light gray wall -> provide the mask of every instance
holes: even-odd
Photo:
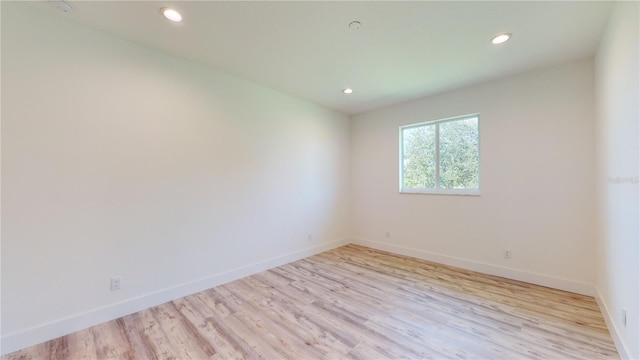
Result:
[[[638,3],[618,3],[598,53],[595,69],[590,59],[532,72],[356,116],[350,124],[348,117],[228,75],[42,14],[25,5],[3,2],[2,7],[2,288],[2,353],[68,332],[345,242],[352,233],[355,242],[504,276],[590,294],[594,284],[623,357],[640,358],[638,347],[638,184],[623,179],[638,177]],[[481,197],[398,195],[398,126],[477,112],[481,113]],[[115,274],[124,276],[124,290],[111,293],[108,279]],[[620,322],[623,307],[632,321],[625,329]],[[502,259],[504,249],[512,250],[512,260]],[[593,142],[598,144],[596,168]],[[596,126],[593,103],[598,101]]]
[[[582,293],[592,293],[595,279],[594,258],[594,150],[593,61],[588,59],[508,78],[355,116],[352,125],[352,180],[353,232],[361,243],[450,264]],[[465,196],[402,194],[398,192],[399,126],[472,113],[480,113],[481,196]],[[503,250],[512,251],[512,259],[503,259]]]
[[[640,7],[639,2],[618,2],[615,7],[596,56],[597,143],[597,215],[598,223],[597,270],[597,289],[609,327],[623,358],[640,359],[640,204],[638,186],[639,171],[640,91],[640,50],[639,21]],[[623,325],[623,309],[627,310],[627,326]]]
[[[350,120],[346,116],[192,63],[32,10],[29,4],[5,2],[2,6],[2,316],[3,352],[118,316],[270,266],[343,243],[349,237],[349,158]],[[112,292],[109,288],[110,276],[123,275],[123,290]]]

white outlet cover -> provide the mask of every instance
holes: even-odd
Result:
[[[112,291],[116,290],[120,290],[122,287],[122,277],[118,276],[119,277],[115,277],[111,278],[111,289]]]

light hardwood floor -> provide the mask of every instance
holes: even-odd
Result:
[[[353,245],[348,245],[155,307],[4,356],[1,359],[321,359],[473,358],[494,359],[534,358],[539,359],[617,359],[617,354],[598,307],[593,298],[442,265]]]

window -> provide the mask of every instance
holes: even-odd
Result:
[[[400,191],[411,193],[477,194],[479,194],[479,117],[477,114],[400,127]]]

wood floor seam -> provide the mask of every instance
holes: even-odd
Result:
[[[351,244],[287,264],[15,352],[2,356],[0,360],[65,359],[197,359],[425,359],[620,359],[597,304],[591,297],[507,279]]]

